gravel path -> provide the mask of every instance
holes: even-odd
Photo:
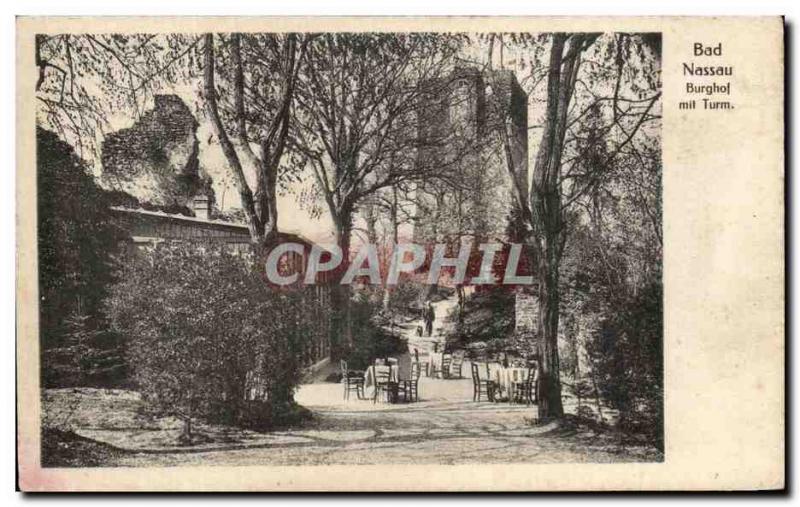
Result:
[[[131,392],[110,392],[103,394],[95,390],[49,390],[46,398],[55,406],[69,406],[66,400],[87,398],[73,417],[82,436],[130,451],[108,456],[109,463],[98,464],[102,466],[281,465],[533,463],[661,461],[664,457],[651,447],[628,444],[610,432],[596,433],[588,428],[569,423],[533,425],[536,408],[505,403],[473,402],[471,379],[439,379],[423,377],[420,381],[420,401],[412,404],[388,404],[356,399],[344,400],[341,384],[319,383],[302,385],[296,395],[296,402],[314,411],[314,420],[301,428],[266,434],[252,433],[238,435],[230,444],[215,445],[206,450],[191,448],[172,449],[179,425],[170,431],[132,426],[139,396]],[[416,337],[416,325],[406,325],[410,349],[416,347],[425,355],[432,344],[430,337]],[[437,323],[443,318],[454,301],[444,300],[436,304]],[[574,413],[574,400],[566,397],[564,410]],[[140,451],[156,444],[158,452]],[[462,371],[467,375],[470,370],[468,361]]]
[[[442,380],[424,378],[421,383],[421,403],[393,405],[362,400],[341,401],[340,386],[335,384],[314,384],[301,387],[297,401],[316,412],[314,423],[302,429],[273,434],[270,443],[255,448],[205,452],[161,453],[131,453],[121,458],[118,464],[124,466],[200,465],[313,465],[336,464],[441,464],[595,462],[658,461],[661,455],[648,448],[624,445],[612,436],[593,433],[590,429],[560,425],[531,425],[530,420],[535,414],[535,407],[516,406],[505,403],[471,402],[471,380]]]

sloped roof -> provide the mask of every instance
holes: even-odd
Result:
[[[245,234],[249,234],[249,229],[246,224],[239,222],[231,222],[220,220],[206,219],[197,217],[151,210],[147,210],[142,208],[130,208],[122,206],[113,206],[109,209],[113,211],[135,215],[140,215],[187,222],[199,225],[204,225],[221,226],[240,229]],[[280,230],[279,235],[296,239],[307,244],[312,245],[315,243],[298,232],[290,230]]]

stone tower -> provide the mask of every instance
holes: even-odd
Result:
[[[457,68],[448,78],[424,83],[424,102],[418,115],[421,144],[417,163],[442,167],[442,173],[456,174],[457,187],[434,181],[419,186],[416,197],[417,217],[414,227],[414,238],[417,243],[450,241],[465,237],[480,241],[508,241],[509,225],[516,200],[512,176],[508,169],[508,145],[515,176],[525,189],[528,181],[527,97],[512,72],[504,70],[481,71],[473,67]]]

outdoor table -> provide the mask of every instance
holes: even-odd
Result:
[[[369,367],[365,373],[364,391],[367,398],[371,398],[374,396],[375,384],[375,379],[373,376],[373,368]],[[389,371],[389,378],[390,382],[398,383],[398,365],[386,366],[387,365],[379,366],[375,365],[376,372],[382,372]],[[368,388],[371,392],[367,392]]]
[[[499,363],[490,363],[487,365],[488,373],[488,378],[494,382],[498,389],[507,395],[510,401],[514,395],[513,391],[515,382],[523,382],[527,377],[527,368],[521,367],[504,367]]]
[[[509,401],[513,401],[516,393],[514,391],[516,383],[527,381],[528,369],[524,367],[509,367],[504,369],[504,373],[507,391],[508,393]]]
[[[498,362],[490,362],[485,364],[483,368],[479,368],[479,374],[480,378],[489,380],[493,381],[496,385],[500,386],[500,382],[503,376],[502,373],[503,366]]]

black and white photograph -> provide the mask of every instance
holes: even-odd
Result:
[[[661,34],[652,32],[306,32],[40,33],[35,34],[36,166],[41,434],[42,468],[213,466],[606,463],[661,462],[665,459],[662,259]]]

